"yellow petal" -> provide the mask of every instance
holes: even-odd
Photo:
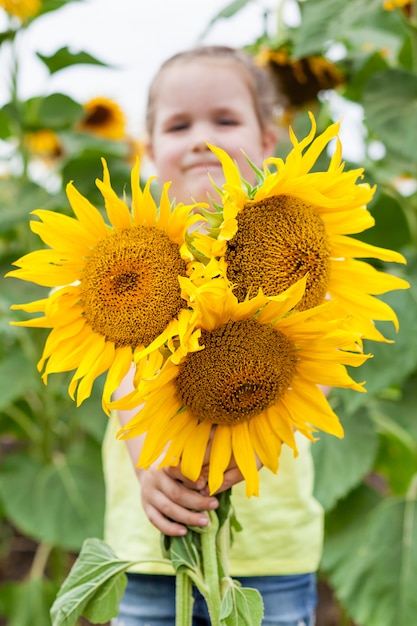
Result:
[[[209,422],[200,422],[192,431],[186,442],[181,461],[181,469],[183,474],[192,481],[197,481],[200,475],[208,442],[212,426]]]
[[[74,187],[72,183],[68,183],[66,190],[67,196],[72,208],[80,223],[84,231],[88,233],[93,233],[98,238],[105,238],[108,233],[108,229],[99,211]]]
[[[235,425],[232,429],[232,441],[233,453],[236,463],[245,479],[246,497],[259,496],[259,480],[258,469],[255,455],[251,441],[247,422],[243,422]]]

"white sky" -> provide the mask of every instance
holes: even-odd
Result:
[[[96,96],[109,97],[119,103],[128,117],[130,130],[134,132],[142,130],[146,94],[150,81],[162,62],[176,52],[194,45],[212,18],[232,0],[85,0],[72,3],[35,21],[21,35],[18,46],[21,69],[20,97],[24,98],[61,91],[70,95],[82,103]],[[218,43],[236,46],[252,43],[263,31],[263,13],[266,9],[277,6],[280,0],[253,0],[233,18],[220,20],[205,39],[206,43]],[[111,69],[85,65],[66,69],[51,77],[35,55],[35,51],[48,56],[67,45],[73,52],[85,51],[116,68]],[[7,75],[8,55],[5,49],[0,59],[0,105],[7,100]],[[5,19],[0,11],[0,28],[4,27]]]

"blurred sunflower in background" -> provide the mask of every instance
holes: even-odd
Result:
[[[277,472],[282,442],[297,452],[294,430],[298,430],[313,441],[317,428],[340,437],[344,430],[317,384],[349,388],[363,392],[363,383],[356,383],[347,373],[345,365],[359,366],[368,358],[356,346],[356,352],[343,350],[348,345],[350,351],[358,336],[351,331],[341,330],[339,319],[324,323],[321,316],[323,308],[333,309],[334,303],[328,302],[315,309],[299,312],[292,311],[304,292],[306,280],[302,279],[277,297],[269,298],[259,292],[254,298],[239,302],[219,268],[217,279],[196,283],[192,277],[180,279],[184,294],[198,314],[197,326],[201,328],[200,351],[191,351],[177,364],[168,359],[159,373],[151,380],[142,380],[135,393],[112,404],[115,409],[134,408],[146,403],[137,414],[118,434],[123,439],[147,433],[138,464],[145,469],[158,460],[159,467],[181,463],[181,472],[191,480],[197,480],[205,463],[209,462],[208,486],[212,494],[222,485],[225,470],[233,457],[245,479],[247,497],[260,494],[257,459],[273,472]],[[204,457],[208,445],[210,452],[209,459]]]
[[[108,98],[101,97],[97,97],[90,100],[83,105],[85,114],[78,124],[77,130],[111,140],[119,140],[125,138],[126,126],[126,120],[125,115],[120,106],[114,101]]]
[[[389,11],[395,11],[398,7],[398,9],[402,9],[405,14],[410,17],[412,13],[412,8],[415,0],[383,0],[383,6],[384,10]]]
[[[260,288],[269,296],[279,294],[307,274],[307,287],[297,309],[303,310],[318,305],[328,298],[337,300],[340,318],[348,316],[356,331],[366,338],[378,341],[386,341],[375,325],[374,320],[389,320],[398,328],[397,316],[389,305],[374,297],[392,290],[409,288],[407,281],[376,269],[367,262],[360,261],[355,257],[367,257],[389,262],[405,263],[404,257],[398,252],[370,245],[350,236],[373,226],[374,220],[365,205],[373,198],[374,190],[367,183],[356,184],[363,174],[363,169],[344,171],[344,164],[341,160],[341,144],[338,136],[339,124],[333,124],[315,139],[316,127],[314,117],[310,114],[312,126],[309,135],[300,142],[290,130],[293,148],[284,162],[281,158],[270,158],[265,161],[263,171],[257,170],[259,184],[254,188],[242,179],[238,167],[222,149],[210,146],[221,162],[224,170],[225,182],[222,189],[217,188],[223,205],[218,207],[217,224],[206,234],[195,233],[193,244],[205,257],[224,258],[228,279],[233,283],[235,293],[240,301],[257,293]],[[336,146],[327,171],[311,171],[321,153],[336,138]]]
[[[111,395],[129,369],[133,360],[149,374],[161,366],[159,347],[176,337],[179,342],[196,341],[188,325],[192,313],[187,308],[187,302],[182,298],[178,276],[187,276],[187,264],[193,258],[185,243],[185,231],[199,216],[192,216],[193,205],[177,205],[173,210],[168,196],[169,182],[164,187],[158,207],[150,192],[151,179],[142,191],[139,182],[139,160],[131,172],[132,208],[119,198],[112,187],[107,166],[103,159],[104,175],[96,183],[104,199],[109,225],[105,221],[100,212],[69,183],[66,192],[76,218],[45,210],[37,210],[32,213],[41,221],[31,221],[31,228],[49,248],[31,252],[14,263],[19,269],[11,271],[7,275],[53,289],[47,298],[26,304],[18,304],[11,308],[27,312],[45,314],[27,321],[13,322],[17,325],[52,329],[48,336],[38,367],[46,384],[48,374],[76,370],[69,385],[71,398],[77,393],[77,405],[89,396],[95,379],[108,370],[103,395],[103,407],[106,412]]]
[[[14,16],[18,18],[23,22],[27,21],[27,20],[36,16],[39,12],[41,8],[42,4],[41,0],[0,0],[0,8],[2,8],[10,15]]]
[[[63,146],[57,134],[53,131],[49,129],[41,129],[34,132],[26,134],[24,138],[26,147],[33,155],[37,156],[48,163],[53,162],[63,156]]]
[[[288,114],[293,109],[297,109],[313,105],[316,101],[320,91],[337,88],[345,83],[345,77],[336,65],[321,55],[314,55],[295,59],[291,55],[291,44],[286,43],[273,50],[264,44],[254,56],[255,62],[262,67],[267,67],[275,80],[278,94],[283,100],[283,108]]]

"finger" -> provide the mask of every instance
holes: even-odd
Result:
[[[202,494],[195,490],[187,488],[184,484],[167,477],[167,480],[161,480],[161,491],[164,494],[166,501],[175,503],[177,505],[181,508],[196,512],[202,512],[215,509],[218,505],[218,501],[216,497],[208,494]]]
[[[190,510],[181,506],[172,500],[159,493],[153,502],[146,507],[146,512],[151,522],[160,530],[166,534],[173,535],[177,535],[186,534],[188,526],[206,527],[209,523],[209,518],[207,514],[203,512]]]
[[[163,471],[169,476],[173,479],[180,482],[189,489],[198,491],[204,488],[208,479],[201,475],[197,481],[192,481],[183,475],[179,467],[177,466],[175,467],[166,467]]]
[[[145,507],[145,511],[150,522],[162,533],[168,536],[182,536],[186,535],[188,531],[187,527],[181,524],[174,522],[163,515],[162,513],[152,506],[148,505],[149,506]]]

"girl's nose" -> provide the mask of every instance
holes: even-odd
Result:
[[[210,143],[210,129],[204,124],[199,124],[194,127],[190,136],[190,149],[194,152],[199,152],[208,151],[207,142]]]

